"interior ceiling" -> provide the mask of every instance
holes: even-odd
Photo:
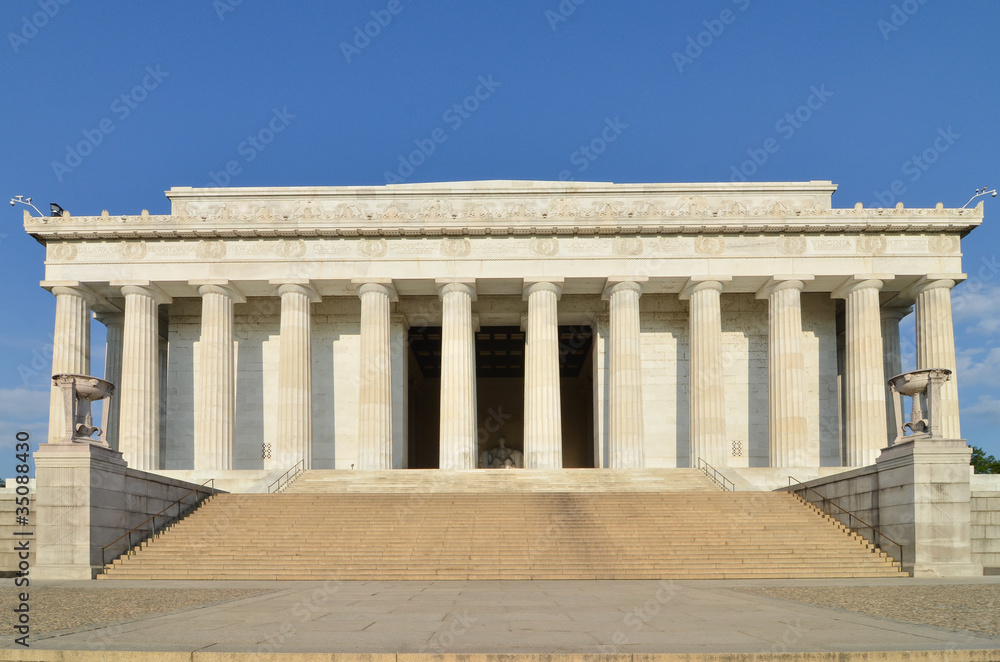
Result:
[[[525,332],[516,326],[496,327],[484,327],[475,333],[476,355],[476,378],[524,378],[524,364]],[[575,378],[579,376],[590,350],[594,333],[589,325],[577,326],[559,326],[560,376],[564,378]],[[411,329],[409,333],[410,346],[421,373],[425,378],[439,379],[441,375],[441,327],[426,327],[419,329]]]

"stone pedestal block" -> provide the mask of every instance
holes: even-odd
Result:
[[[879,522],[883,532],[904,546],[904,568],[912,572],[915,577],[957,577],[982,575],[982,567],[972,561],[969,463],[971,451],[964,440],[905,441],[883,450],[877,460]]]
[[[31,571],[32,579],[93,579],[101,568],[100,546],[109,543],[127,529],[124,514],[112,521],[107,520],[108,513],[97,510],[113,506],[113,493],[121,490],[127,465],[119,452],[91,444],[49,444],[40,446],[34,456],[36,467],[36,503],[37,519],[33,526],[36,532],[37,564]]]
[[[36,565],[30,569],[32,579],[57,580],[94,578],[102,568],[102,546],[107,545],[127,531],[168,506],[198,485],[128,468],[121,453],[105,447],[87,443],[63,444],[43,444],[34,455],[36,470],[35,520],[27,530],[35,532]],[[109,549],[108,562],[126,549],[126,542],[121,542]],[[185,504],[193,505],[195,496],[186,497]]]

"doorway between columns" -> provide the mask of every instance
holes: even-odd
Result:
[[[502,436],[509,449],[524,450],[524,366],[525,333],[517,326],[482,327],[475,333],[478,453],[498,447]],[[594,467],[592,329],[589,325],[559,327],[561,418],[562,422],[563,464],[565,468]],[[408,438],[409,468],[439,468],[439,450],[441,347],[441,327],[426,327],[409,331]]]

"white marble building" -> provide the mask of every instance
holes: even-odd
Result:
[[[147,470],[283,470],[303,459],[307,467],[344,469],[475,468],[481,452],[504,441],[524,454],[526,467],[685,467],[702,458],[716,467],[855,467],[873,464],[894,426],[886,406],[886,378],[901,372],[900,318],[916,307],[916,366],[956,369],[950,291],[963,275],[960,239],[982,222],[982,209],[832,208],[832,182],[737,184],[625,184],[499,181],[374,187],[170,189],[171,215],[25,217],[25,230],[47,246],[45,286],[56,298],[53,373],[102,374],[89,360],[91,314],[109,329],[105,377],[120,387],[104,418],[111,441],[132,468]],[[960,439],[956,380],[946,385],[944,437]],[[49,438],[62,439],[61,397],[54,390]]]

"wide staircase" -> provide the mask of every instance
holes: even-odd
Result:
[[[301,473],[282,494],[220,494],[133,552],[109,565],[101,579],[348,580],[560,579],[669,579],[880,577],[906,576],[885,554],[791,494],[782,492],[725,492],[696,469],[628,471],[586,470],[539,471],[483,470],[471,472],[409,471],[378,472],[312,471]]]

